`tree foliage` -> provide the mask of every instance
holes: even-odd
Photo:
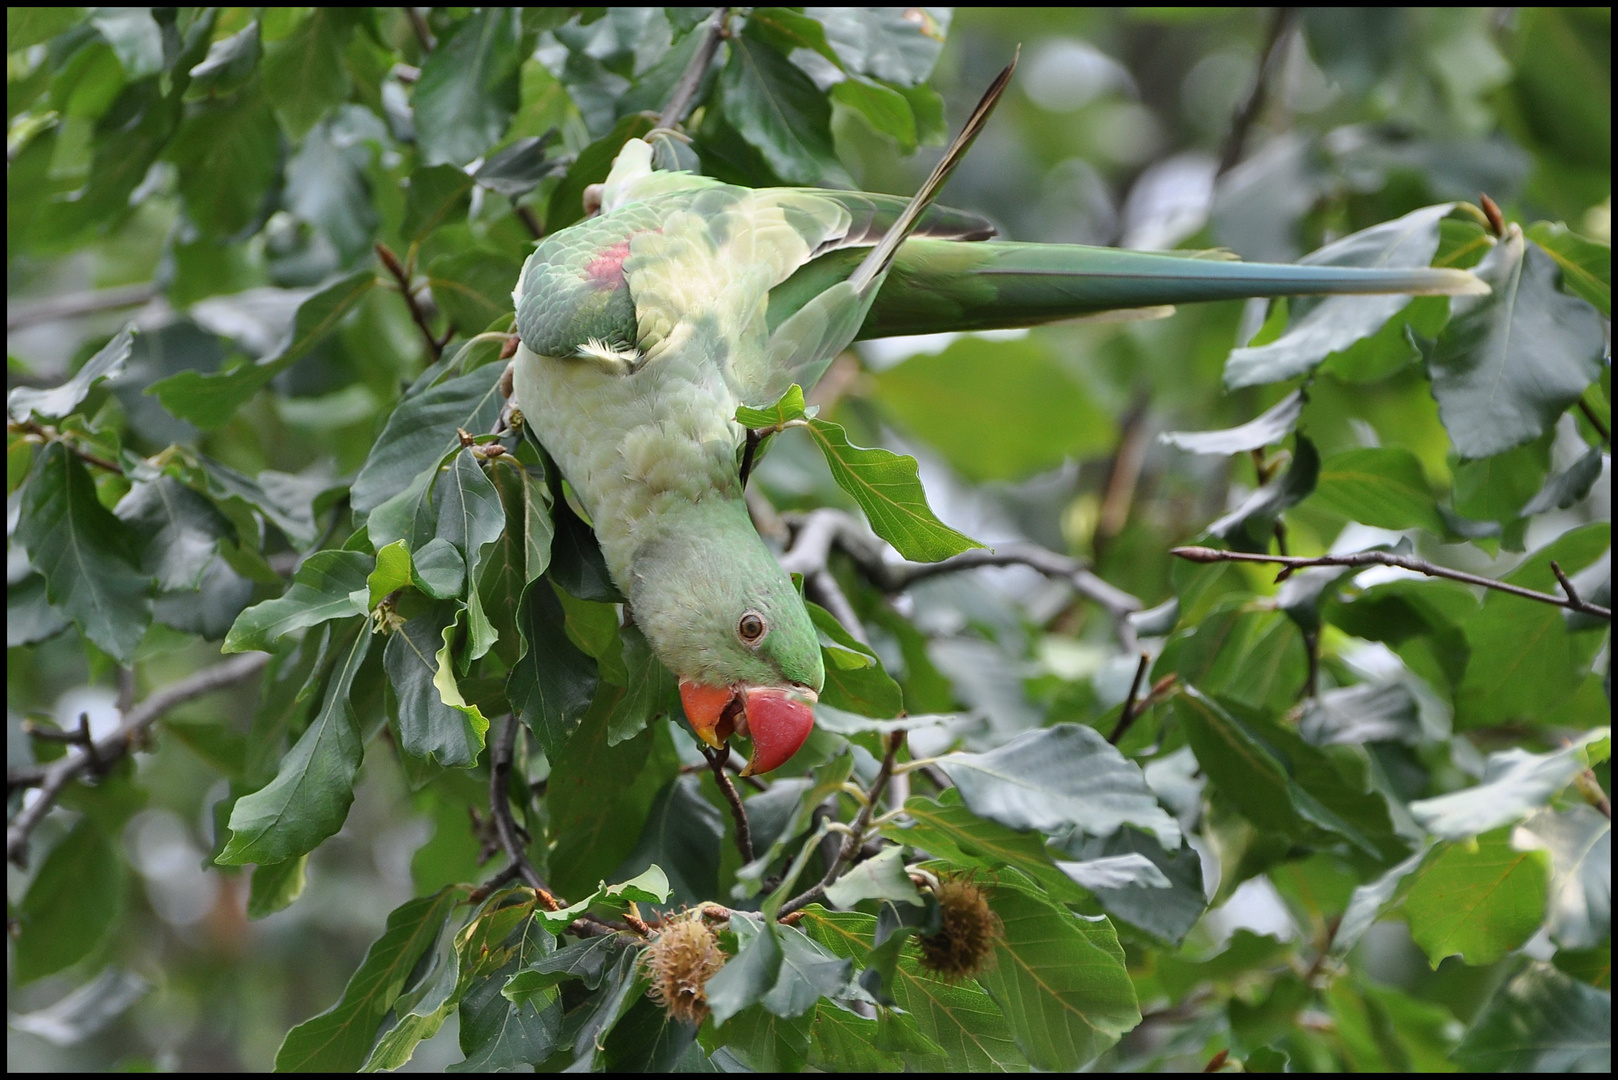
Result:
[[[8,828],[12,1067],[599,1069],[1608,1069],[1610,1065],[1610,13],[1540,9],[955,12],[944,9],[13,8],[8,10]],[[944,197],[989,214],[1010,238],[1232,250],[1245,258],[1472,268],[1488,295],[1215,303],[1160,321],[1089,321],[1022,332],[866,344],[840,357],[820,387],[744,415],[757,520],[812,601],[828,673],[815,736],[781,771],[744,782],[695,740],[560,474],[503,408],[512,287],[534,239],[578,221],[621,145],[661,127],[660,162],[748,185],[820,185],[910,192],[963,109],[1022,41],[1018,87]]]

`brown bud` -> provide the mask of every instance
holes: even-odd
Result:
[[[995,945],[1003,933],[1002,923],[990,908],[982,888],[965,876],[943,879],[934,892],[940,906],[941,924],[938,933],[918,938],[922,967],[950,981],[972,978],[992,966]]]
[[[675,1020],[693,1024],[700,1023],[708,1011],[705,989],[706,982],[723,967],[725,960],[713,931],[698,918],[685,917],[666,923],[642,955],[642,967],[650,982],[649,996]]]

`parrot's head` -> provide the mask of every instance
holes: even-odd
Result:
[[[793,756],[808,737],[824,674],[818,635],[791,580],[761,540],[742,510],[739,521],[733,513],[705,515],[704,527],[665,535],[643,545],[635,554],[630,593],[632,612],[659,658],[678,677],[685,714],[700,738],[718,749],[733,733],[752,739],[754,753],[743,775],[772,771]]]

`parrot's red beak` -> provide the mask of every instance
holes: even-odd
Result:
[[[788,761],[804,743],[813,727],[813,707],[818,699],[814,691],[799,687],[789,688],[744,686],[738,687],[714,687],[682,681],[680,691],[685,712],[693,728],[706,743],[717,749],[733,734],[749,735],[754,745],[754,756],[741,775],[753,775],[773,770]]]

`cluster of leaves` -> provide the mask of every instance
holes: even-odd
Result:
[[[153,282],[169,307],[140,331],[89,342],[72,378],[46,389],[14,360],[8,407],[8,644],[27,659],[66,647],[96,674],[256,649],[273,654],[250,719],[164,725],[229,784],[211,797],[214,866],[253,867],[245,910],[260,919],[303,898],[311,857],[349,821],[363,764],[387,757],[438,831],[415,861],[416,898],[396,908],[335,1004],[285,1035],[278,1068],[398,1068],[454,1016],[464,1061],[453,1068],[1052,1069],[1160,1066],[1227,1052],[1251,1069],[1602,1068],[1610,1023],[1609,621],[1450,581],[1305,569],[1280,584],[1241,564],[1172,565],[1157,533],[1111,526],[1095,493],[1065,491],[1058,535],[1156,607],[1128,618],[1121,637],[1146,644],[1149,670],[1079,603],[1043,615],[960,577],[896,597],[850,554],[830,566],[862,626],[811,604],[829,675],[814,737],[767,785],[721,791],[556,470],[532,439],[501,425],[511,288],[534,237],[571,225],[625,140],[650,132],[691,73],[689,144],[659,141],[676,163],[739,183],[852,185],[848,161],[943,141],[943,98],[928,84],[951,17],[932,9],[354,9],[14,9],[8,13],[8,249],[15,280],[88,250],[138,249],[97,285]],[[1305,260],[1327,265],[1469,267],[1492,288],[1486,296],[1309,300],[1255,307],[1227,359],[1234,311],[1173,331],[1064,328],[1017,341],[968,339],[875,373],[823,419],[799,391],[737,419],[771,444],[753,481],[781,505],[853,504],[902,556],[930,563],[979,546],[929,509],[915,459],[853,444],[904,436],[973,481],[1020,481],[1065,459],[1110,454],[1132,384],[1111,405],[1081,387],[1063,353],[1085,347],[1119,370],[1153,354],[1159,374],[1219,365],[1239,427],[1170,433],[1152,450],[1170,471],[1251,479],[1251,494],[1185,512],[1161,532],[1240,552],[1322,553],[1335,542],[1406,544],[1466,565],[1519,552],[1505,582],[1610,606],[1610,525],[1596,511],[1610,425],[1610,247],[1550,220],[1519,227],[1445,187],[1436,135],[1399,143],[1387,126],[1447,109],[1475,137],[1485,85],[1463,58],[1490,45],[1474,19],[1422,27],[1455,61],[1412,77],[1396,33],[1308,16],[1299,39],[1337,83],[1399,103],[1368,139],[1271,142],[1222,186],[1211,232],[1240,251],[1341,235]],[[15,983],[106,962],[126,888],[118,838],[149,795],[128,761],[62,797],[76,813],[16,900]],[[1536,171],[1512,214],[1595,204],[1607,158],[1585,147],[1594,84],[1570,92],[1543,52],[1596,62],[1567,13],[1519,12],[1511,122]],[[690,905],[723,932],[701,1024],[668,1016],[652,999],[642,955],[661,920]],[[988,962],[941,966],[914,942],[940,930],[939,881],[969,874],[996,920]],[[1390,915],[1439,972],[1482,973],[1467,993],[1385,977],[1356,944]],[[1218,933],[1228,900],[1254,879],[1269,885],[1300,934]],[[551,889],[475,886],[479,845],[525,860]],[[70,754],[33,697],[21,764]],[[719,25],[727,31],[707,69],[692,66]],[[500,750],[506,716],[527,735]]]

